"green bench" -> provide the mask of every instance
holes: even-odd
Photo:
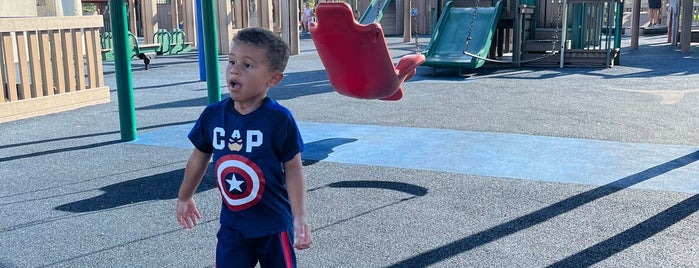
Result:
[[[149,65],[152,59],[157,55],[157,51],[160,47],[160,43],[146,44],[139,44],[136,37],[132,33],[128,33],[130,48],[130,58],[135,59],[137,58],[143,60],[146,70],[149,70]],[[113,40],[113,36],[111,32],[105,32],[100,41],[102,49],[101,51],[103,60],[108,61],[114,61]]]
[[[176,29],[171,32],[164,29],[159,29],[153,36],[159,45],[158,49],[156,51],[157,55],[172,55],[176,54],[189,52],[192,48],[192,42],[186,42],[186,38],[185,34],[182,30]]]

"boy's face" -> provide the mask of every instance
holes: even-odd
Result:
[[[269,66],[269,61],[266,56],[266,49],[258,47],[253,44],[245,42],[236,42],[231,45],[226,73],[227,88],[232,99],[237,102],[256,101],[264,99],[269,88],[277,85],[283,77],[282,73],[271,70]]]

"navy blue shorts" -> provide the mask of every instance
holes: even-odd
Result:
[[[653,9],[660,9],[661,7],[661,0],[648,0],[648,8]]]
[[[243,268],[247,267],[254,268],[259,261],[261,267],[279,267],[296,268],[296,257],[293,248],[293,236],[288,230],[281,233],[255,238],[244,238],[242,234],[236,230],[228,228],[222,226],[217,234],[218,240],[216,251],[216,267],[220,268],[239,267]]]

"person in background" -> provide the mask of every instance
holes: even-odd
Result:
[[[301,21],[302,31],[304,32],[308,32],[309,26],[312,21],[312,10],[309,5],[308,3],[304,3],[304,8]]]
[[[660,17],[661,1],[663,0],[648,0],[648,4],[649,12],[648,10],[649,20],[649,26],[659,25],[660,23]]]

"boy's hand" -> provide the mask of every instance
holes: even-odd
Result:
[[[294,230],[295,234],[294,235],[295,239],[294,243],[294,247],[299,250],[302,250],[310,248],[312,244],[312,240],[309,226],[305,218],[296,218],[294,221]]]
[[[196,207],[194,200],[190,197],[189,199],[183,200],[178,199],[177,204],[176,210],[176,214],[177,220],[181,227],[187,229],[192,228],[198,224],[198,220],[200,220],[201,216]]]

